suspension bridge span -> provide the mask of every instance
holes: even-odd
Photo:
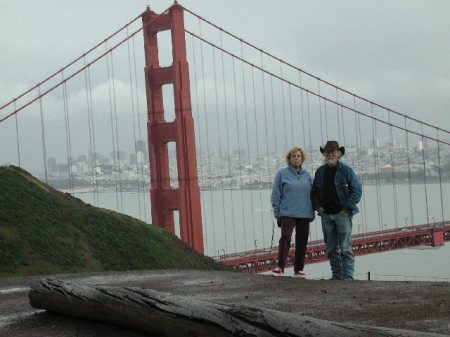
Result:
[[[22,166],[56,188],[67,191],[99,207],[107,207],[139,217],[143,221],[164,227],[198,251],[241,270],[257,272],[270,270],[276,260],[274,225],[270,202],[271,184],[275,173],[283,164],[285,151],[293,145],[303,146],[307,155],[306,168],[312,175],[323,162],[318,148],[329,139],[336,139],[346,147],[345,161],[353,166],[363,185],[361,212],[354,217],[354,250],[356,255],[369,254],[418,245],[442,245],[450,239],[450,210],[446,206],[450,197],[450,131],[391,109],[321,78],[251,43],[177,3],[159,14],[148,9],[80,56],[31,88],[0,106],[0,141],[5,145],[0,150],[0,163]],[[311,228],[306,263],[322,262],[326,258],[320,226],[316,220]]]

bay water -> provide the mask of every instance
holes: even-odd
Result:
[[[271,189],[255,189],[253,190],[224,190],[202,191],[201,198],[205,255],[214,256],[277,246],[280,234],[272,215],[270,200]],[[429,223],[438,225],[450,221],[450,183],[440,184],[403,184],[371,186],[366,184],[363,188],[363,196],[359,204],[360,212],[353,217],[353,234],[391,229]],[[396,280],[450,281],[450,243],[440,247],[417,247],[356,257],[355,276],[359,279],[367,279],[370,271],[371,279]],[[78,198],[93,205],[121,212],[151,224],[151,205],[148,191],[124,192],[113,192],[99,192],[96,196],[91,192],[73,194]],[[305,270],[309,278],[330,278],[329,262],[306,265]],[[315,218],[310,227],[310,241],[323,239],[319,217]],[[175,211],[176,233],[179,237],[178,215]],[[287,275],[293,272],[289,269]]]

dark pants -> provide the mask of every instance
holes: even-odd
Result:
[[[279,241],[278,258],[278,267],[285,269],[286,261],[289,251],[293,229],[295,228],[295,245],[296,247],[294,265],[294,272],[303,271],[309,232],[309,226],[310,220],[301,218],[281,217],[281,237]]]

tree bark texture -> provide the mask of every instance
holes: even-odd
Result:
[[[198,300],[190,297],[180,296],[148,289],[124,287],[93,286],[51,278],[45,278],[32,285],[29,295],[30,302],[33,307],[77,318],[115,324],[123,326],[159,337],[166,336],[227,337],[232,336],[261,337],[278,336],[328,336],[333,337],[348,336],[409,336],[413,337],[438,336],[437,334],[332,322],[314,318],[268,309],[245,306],[228,305]]]

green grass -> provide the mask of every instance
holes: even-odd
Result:
[[[38,180],[22,169],[14,166],[1,166],[0,171],[0,276],[18,276],[70,272],[107,271],[155,269],[196,269],[229,270],[229,268],[196,252],[174,236],[162,229],[125,215],[112,211],[94,207],[66,193],[59,192]]]

